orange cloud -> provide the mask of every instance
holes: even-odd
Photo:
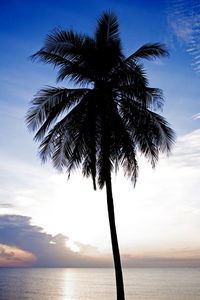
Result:
[[[22,250],[18,248],[9,246],[8,245],[0,244],[0,267],[28,267],[32,265],[36,260],[36,259],[35,255],[27,251]]]

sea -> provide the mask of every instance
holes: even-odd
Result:
[[[20,268],[0,268],[0,299],[3,300],[82,300],[116,300],[116,296],[114,270],[111,268],[86,268]],[[200,268],[127,268],[123,270],[126,296],[126,300],[200,300]]]

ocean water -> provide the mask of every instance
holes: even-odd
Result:
[[[114,270],[112,269],[93,269],[43,268],[0,268],[0,299],[3,300],[68,300],[116,300]],[[131,268],[129,269],[124,269],[124,277],[126,296],[126,300],[200,300],[200,268]]]

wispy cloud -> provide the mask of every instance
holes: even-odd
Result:
[[[200,113],[198,113],[196,114],[192,117],[194,120],[200,119]]]
[[[193,68],[196,72],[200,72],[200,2],[197,0],[193,0],[189,1],[185,0],[169,0],[168,3],[168,22],[173,36],[174,34],[178,41],[183,44],[189,54],[193,56],[193,62],[192,64]]]

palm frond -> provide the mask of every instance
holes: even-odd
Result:
[[[169,53],[164,44],[156,43],[148,43],[139,48],[139,49],[127,58],[126,59],[125,61],[127,62],[131,60],[136,60],[142,58],[150,60],[155,59],[159,57],[164,57],[169,56]]]
[[[169,152],[174,141],[174,134],[173,130],[169,126],[169,125],[163,117],[145,108],[138,103],[130,100],[127,100],[125,105],[120,106],[120,110],[123,119],[126,124],[129,131],[137,146],[141,153],[151,160],[152,166],[154,167],[158,159],[160,151],[165,152]]]
[[[64,111],[81,101],[81,99],[91,90],[87,89],[77,89],[57,88],[49,86],[49,87],[42,89],[36,94],[34,99],[32,100],[31,105],[32,105],[28,111],[26,117],[26,121],[30,130],[35,131],[39,126],[45,122],[40,131],[42,137],[42,133],[46,131],[52,122]],[[38,138],[41,136],[38,134]]]
[[[148,108],[155,110],[162,110],[164,104],[164,100],[163,91],[161,89],[157,88],[153,88],[147,87],[146,90],[146,100],[148,104]]]
[[[112,78],[112,84],[117,86],[118,87],[128,86],[129,88],[137,85],[138,84],[144,87],[148,85],[148,80],[146,76],[146,72],[143,65],[135,62],[134,61],[130,61],[126,63],[123,62],[118,65],[114,71],[113,69]]]
[[[89,74],[89,70],[85,67],[84,62],[82,65],[81,61],[78,61],[70,65],[64,65],[59,69],[57,78],[57,82],[59,82],[65,79],[66,78],[70,78],[72,82],[73,82],[76,84],[82,83],[84,85],[85,82],[87,84],[89,78],[91,78],[91,76]]]
[[[118,40],[119,38],[119,25],[117,17],[114,13],[109,12],[105,12],[97,21],[98,23],[95,35],[97,43],[101,44],[102,42],[104,43],[111,40]]]
[[[116,167],[120,164],[121,164],[124,170],[124,172],[125,176],[129,177],[134,184],[135,186],[138,175],[138,168],[136,156],[135,141],[129,131],[129,129],[119,113],[116,107],[113,110],[112,119],[111,138],[111,146],[110,155],[112,160]]]
[[[62,145],[66,145],[65,141],[68,139],[68,134],[66,130],[67,120],[67,116],[66,116],[53,127],[43,139],[39,147],[39,152],[42,162],[46,162],[48,158],[52,158],[52,154],[57,150],[58,155],[59,157],[58,149],[60,149],[60,152],[63,153],[67,154],[66,150],[64,153],[63,148],[64,147],[60,147],[61,143],[61,139],[63,141]],[[60,158],[60,163],[56,167],[60,169],[64,166],[65,162],[64,158]],[[70,156],[71,152],[70,148],[68,148],[68,156]]]
[[[45,48],[43,48],[31,56],[31,58],[33,61],[37,60],[48,64],[49,63],[54,65],[54,67],[66,65],[64,66],[68,67],[66,66],[71,66],[72,62],[64,57],[60,55],[53,53],[51,53],[45,50]]]
[[[76,145],[75,141],[77,136],[79,133],[79,129],[80,125],[79,121],[82,115],[82,111],[84,108],[86,102],[82,101],[76,105],[67,115],[58,122],[55,125],[49,132],[47,136],[43,140],[40,145],[40,156],[44,163],[49,156],[53,160],[54,166],[58,169],[62,169],[63,166],[69,164],[72,154]],[[62,162],[65,161],[65,164]]]
[[[47,35],[44,48],[45,48],[47,52],[52,53],[56,53],[64,57],[69,57],[72,59],[76,59],[78,54],[79,56],[82,52],[82,48],[84,44],[86,37],[86,35],[84,35],[76,33],[72,30],[67,31],[59,28],[55,28],[52,32],[52,33]],[[88,35],[87,38],[89,38]]]
[[[31,56],[32,60],[37,60],[41,61],[45,63],[49,63],[54,65],[54,67],[59,67],[57,81],[60,81],[67,77],[70,78],[76,82],[81,81],[86,73],[86,81],[88,78],[88,68],[90,64],[92,66],[93,62],[90,63],[91,58],[95,49],[95,43],[93,39],[86,35],[79,34],[75,33],[72,30],[68,31],[56,28],[51,34],[47,35],[45,42],[44,47],[33,55]]]
[[[67,61],[71,62],[75,61],[79,58],[82,53],[84,49],[84,45],[85,41],[92,40],[89,36],[87,36],[80,34],[74,33],[72,30],[68,31],[63,30],[58,28],[57,28],[52,31],[52,33],[47,35],[44,45],[42,49],[30,57],[33,59],[39,59],[47,63],[52,63],[51,57],[54,58],[54,56],[64,60],[62,61]]]

